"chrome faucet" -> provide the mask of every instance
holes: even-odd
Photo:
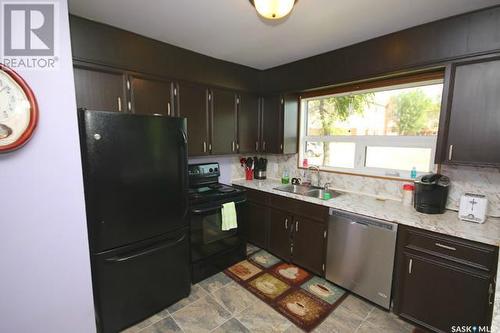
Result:
[[[327,191],[330,189],[328,188],[332,185],[328,182],[324,184],[323,187],[324,190]]]
[[[321,187],[320,182],[321,184],[320,179],[320,171],[319,167],[315,166],[311,166],[307,169],[314,171],[316,171],[317,177],[317,187]],[[311,182],[312,184],[312,180],[311,178]]]

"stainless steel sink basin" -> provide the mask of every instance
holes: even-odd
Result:
[[[289,193],[301,195],[309,197],[312,197],[320,199],[324,199],[325,193],[330,193],[330,198],[338,197],[341,193],[331,190],[325,190],[321,188],[313,186],[297,185],[285,185],[274,188],[277,190]]]
[[[324,199],[326,193],[330,194],[330,199],[333,198],[337,197],[341,195],[341,193],[337,192],[338,191],[319,189],[313,189],[313,190],[306,192],[305,195],[309,197],[314,197],[320,199]]]
[[[303,185],[293,185],[289,184],[291,185],[286,185],[277,187],[274,189],[281,191],[295,194],[299,194],[303,195],[307,192],[311,190],[311,187]]]

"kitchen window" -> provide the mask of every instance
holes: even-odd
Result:
[[[319,166],[323,170],[378,176],[401,178],[410,178],[410,172],[414,167],[419,174],[435,171],[434,159],[439,123],[443,85],[443,72],[433,72],[401,78],[373,81],[356,85],[338,87],[328,91],[304,94],[301,99],[301,128],[299,158],[299,167],[306,158],[309,165]]]

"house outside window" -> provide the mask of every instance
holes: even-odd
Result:
[[[323,170],[377,176],[381,176],[408,179],[413,168],[419,175],[437,170],[434,160],[441,107],[443,84],[442,72],[397,79],[389,79],[351,86],[339,87],[324,93],[305,94],[301,99],[299,167],[306,158],[309,165],[317,165]]]

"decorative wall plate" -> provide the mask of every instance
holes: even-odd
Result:
[[[16,72],[0,63],[0,153],[11,151],[19,148],[25,144],[31,137],[38,121],[38,106],[34,95],[31,89],[23,79]]]

